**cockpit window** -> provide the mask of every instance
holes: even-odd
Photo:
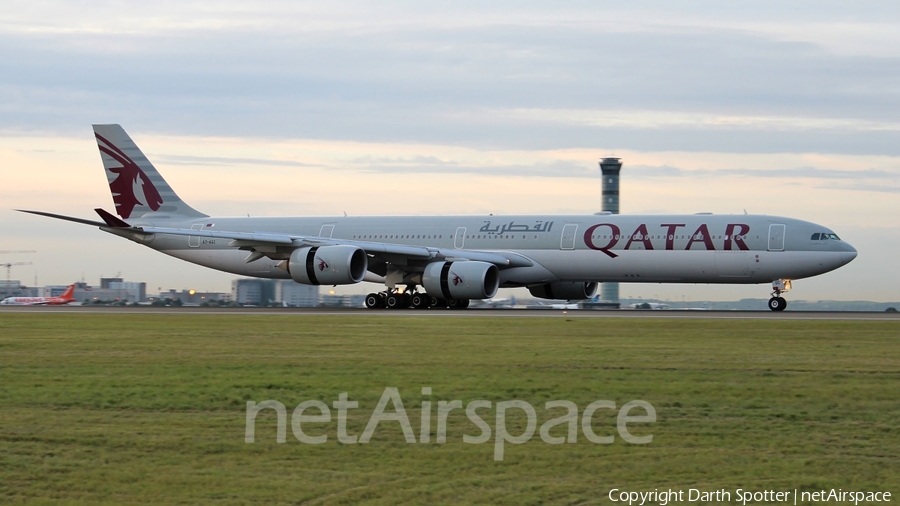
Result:
[[[822,235],[824,239],[827,234],[827,238],[833,240],[840,240],[840,239],[837,235],[832,233],[826,234],[822,233]]]
[[[820,233],[814,233],[813,235],[812,233],[811,239],[812,241],[816,241],[820,240]]]

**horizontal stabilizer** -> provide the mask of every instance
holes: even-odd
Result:
[[[104,221],[109,227],[116,228],[131,228],[131,225],[101,208],[96,208],[95,211]]]
[[[73,217],[45,212],[28,210],[15,209],[15,211],[37,215],[68,221],[89,225],[100,227],[108,227],[107,223]]]

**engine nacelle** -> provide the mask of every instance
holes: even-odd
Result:
[[[499,270],[494,264],[478,261],[456,261],[452,262],[434,262],[427,265],[422,280],[422,284],[429,295],[440,298],[449,299],[484,299],[493,297],[499,287]]]
[[[598,283],[594,282],[557,282],[545,284],[528,286],[528,290],[534,297],[548,299],[580,300],[593,298],[597,291]]]
[[[319,247],[306,247],[295,250],[290,257],[288,265],[288,270],[293,280],[299,283],[311,285],[325,285],[354,284],[362,281],[367,271],[368,263],[368,257],[363,249],[348,245],[336,245]]]

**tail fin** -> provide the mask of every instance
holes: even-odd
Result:
[[[60,298],[66,300],[74,300],[73,294],[74,294],[75,285],[73,284],[72,284],[61,294]]]
[[[93,125],[94,131],[116,209],[117,214],[125,219],[144,217],[148,218],[160,215],[173,215],[179,217],[205,217],[206,215],[195,210],[180,199],[119,124]]]

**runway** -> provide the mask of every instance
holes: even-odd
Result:
[[[0,306],[0,313],[108,314],[173,315],[220,315],[313,316],[431,317],[506,317],[521,318],[649,318],[682,319],[830,320],[887,321],[900,322],[900,313],[888,312],[849,312],[795,311],[773,312],[765,310],[757,311],[666,310],[579,310],[484,308],[461,310],[438,309],[420,310],[407,309],[399,310],[372,310],[361,308],[256,308],[140,307],[71,306]]]

